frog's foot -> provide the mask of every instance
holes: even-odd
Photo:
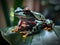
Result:
[[[25,38],[28,36],[24,35],[21,37]]]
[[[44,30],[47,30],[48,28],[49,27],[45,27]]]
[[[53,29],[50,27],[45,27],[44,30],[48,30],[49,31]]]
[[[23,38],[26,39],[29,34],[30,33],[25,33],[27,34],[23,35]]]
[[[25,34],[27,32],[23,31],[21,32],[19,33],[21,34]]]
[[[52,28],[48,28],[48,31],[52,30]]]
[[[23,41],[25,41],[27,37],[26,33],[25,35],[21,36],[23,37]]]
[[[16,25],[14,30],[11,31],[13,32],[17,32],[18,31],[18,27]]]
[[[17,32],[19,30],[12,30],[12,32]]]

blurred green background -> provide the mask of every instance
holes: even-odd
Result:
[[[16,8],[19,7],[23,8],[23,4],[22,6],[23,2],[23,0],[15,0],[14,3],[14,10],[18,9]],[[19,20],[15,15],[14,17],[14,25],[17,25],[19,21]]]
[[[18,7],[19,7],[23,8],[28,7],[32,10],[43,14],[46,18],[52,19],[56,25],[60,25],[60,2],[59,4],[60,1],[58,0],[0,0],[0,18],[1,16],[0,21],[0,28],[6,27],[9,26],[13,26],[17,25],[17,24],[19,20],[15,15],[14,17],[14,10]]]

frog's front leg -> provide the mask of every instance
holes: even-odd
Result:
[[[17,32],[19,27],[17,26],[16,25],[14,30],[11,31],[13,32]]]

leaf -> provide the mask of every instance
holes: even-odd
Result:
[[[15,27],[8,27],[3,29],[2,28],[1,33],[2,35],[5,40],[9,42],[7,43],[10,43],[10,45],[28,45],[28,42],[29,44],[32,38],[32,36],[26,38],[24,42],[24,38],[23,40],[22,35],[18,33],[12,32],[12,29],[13,31]]]
[[[50,31],[44,30],[41,32],[37,34],[33,35],[27,37],[26,40],[23,39],[21,34],[12,32],[12,30],[16,27],[10,27],[4,28],[0,30],[2,35],[4,39],[10,43],[10,45],[60,45],[60,35],[59,37],[60,33],[60,26],[56,26],[54,30]],[[57,42],[57,43],[56,44],[56,42]]]

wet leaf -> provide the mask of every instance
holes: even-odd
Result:
[[[3,37],[6,41],[9,41],[7,42],[11,44],[9,45],[28,45],[28,43],[31,43],[32,37],[32,36],[27,37],[25,40],[23,39],[21,34],[19,33],[12,32],[12,29],[13,31],[15,27],[8,27],[0,30]]]

